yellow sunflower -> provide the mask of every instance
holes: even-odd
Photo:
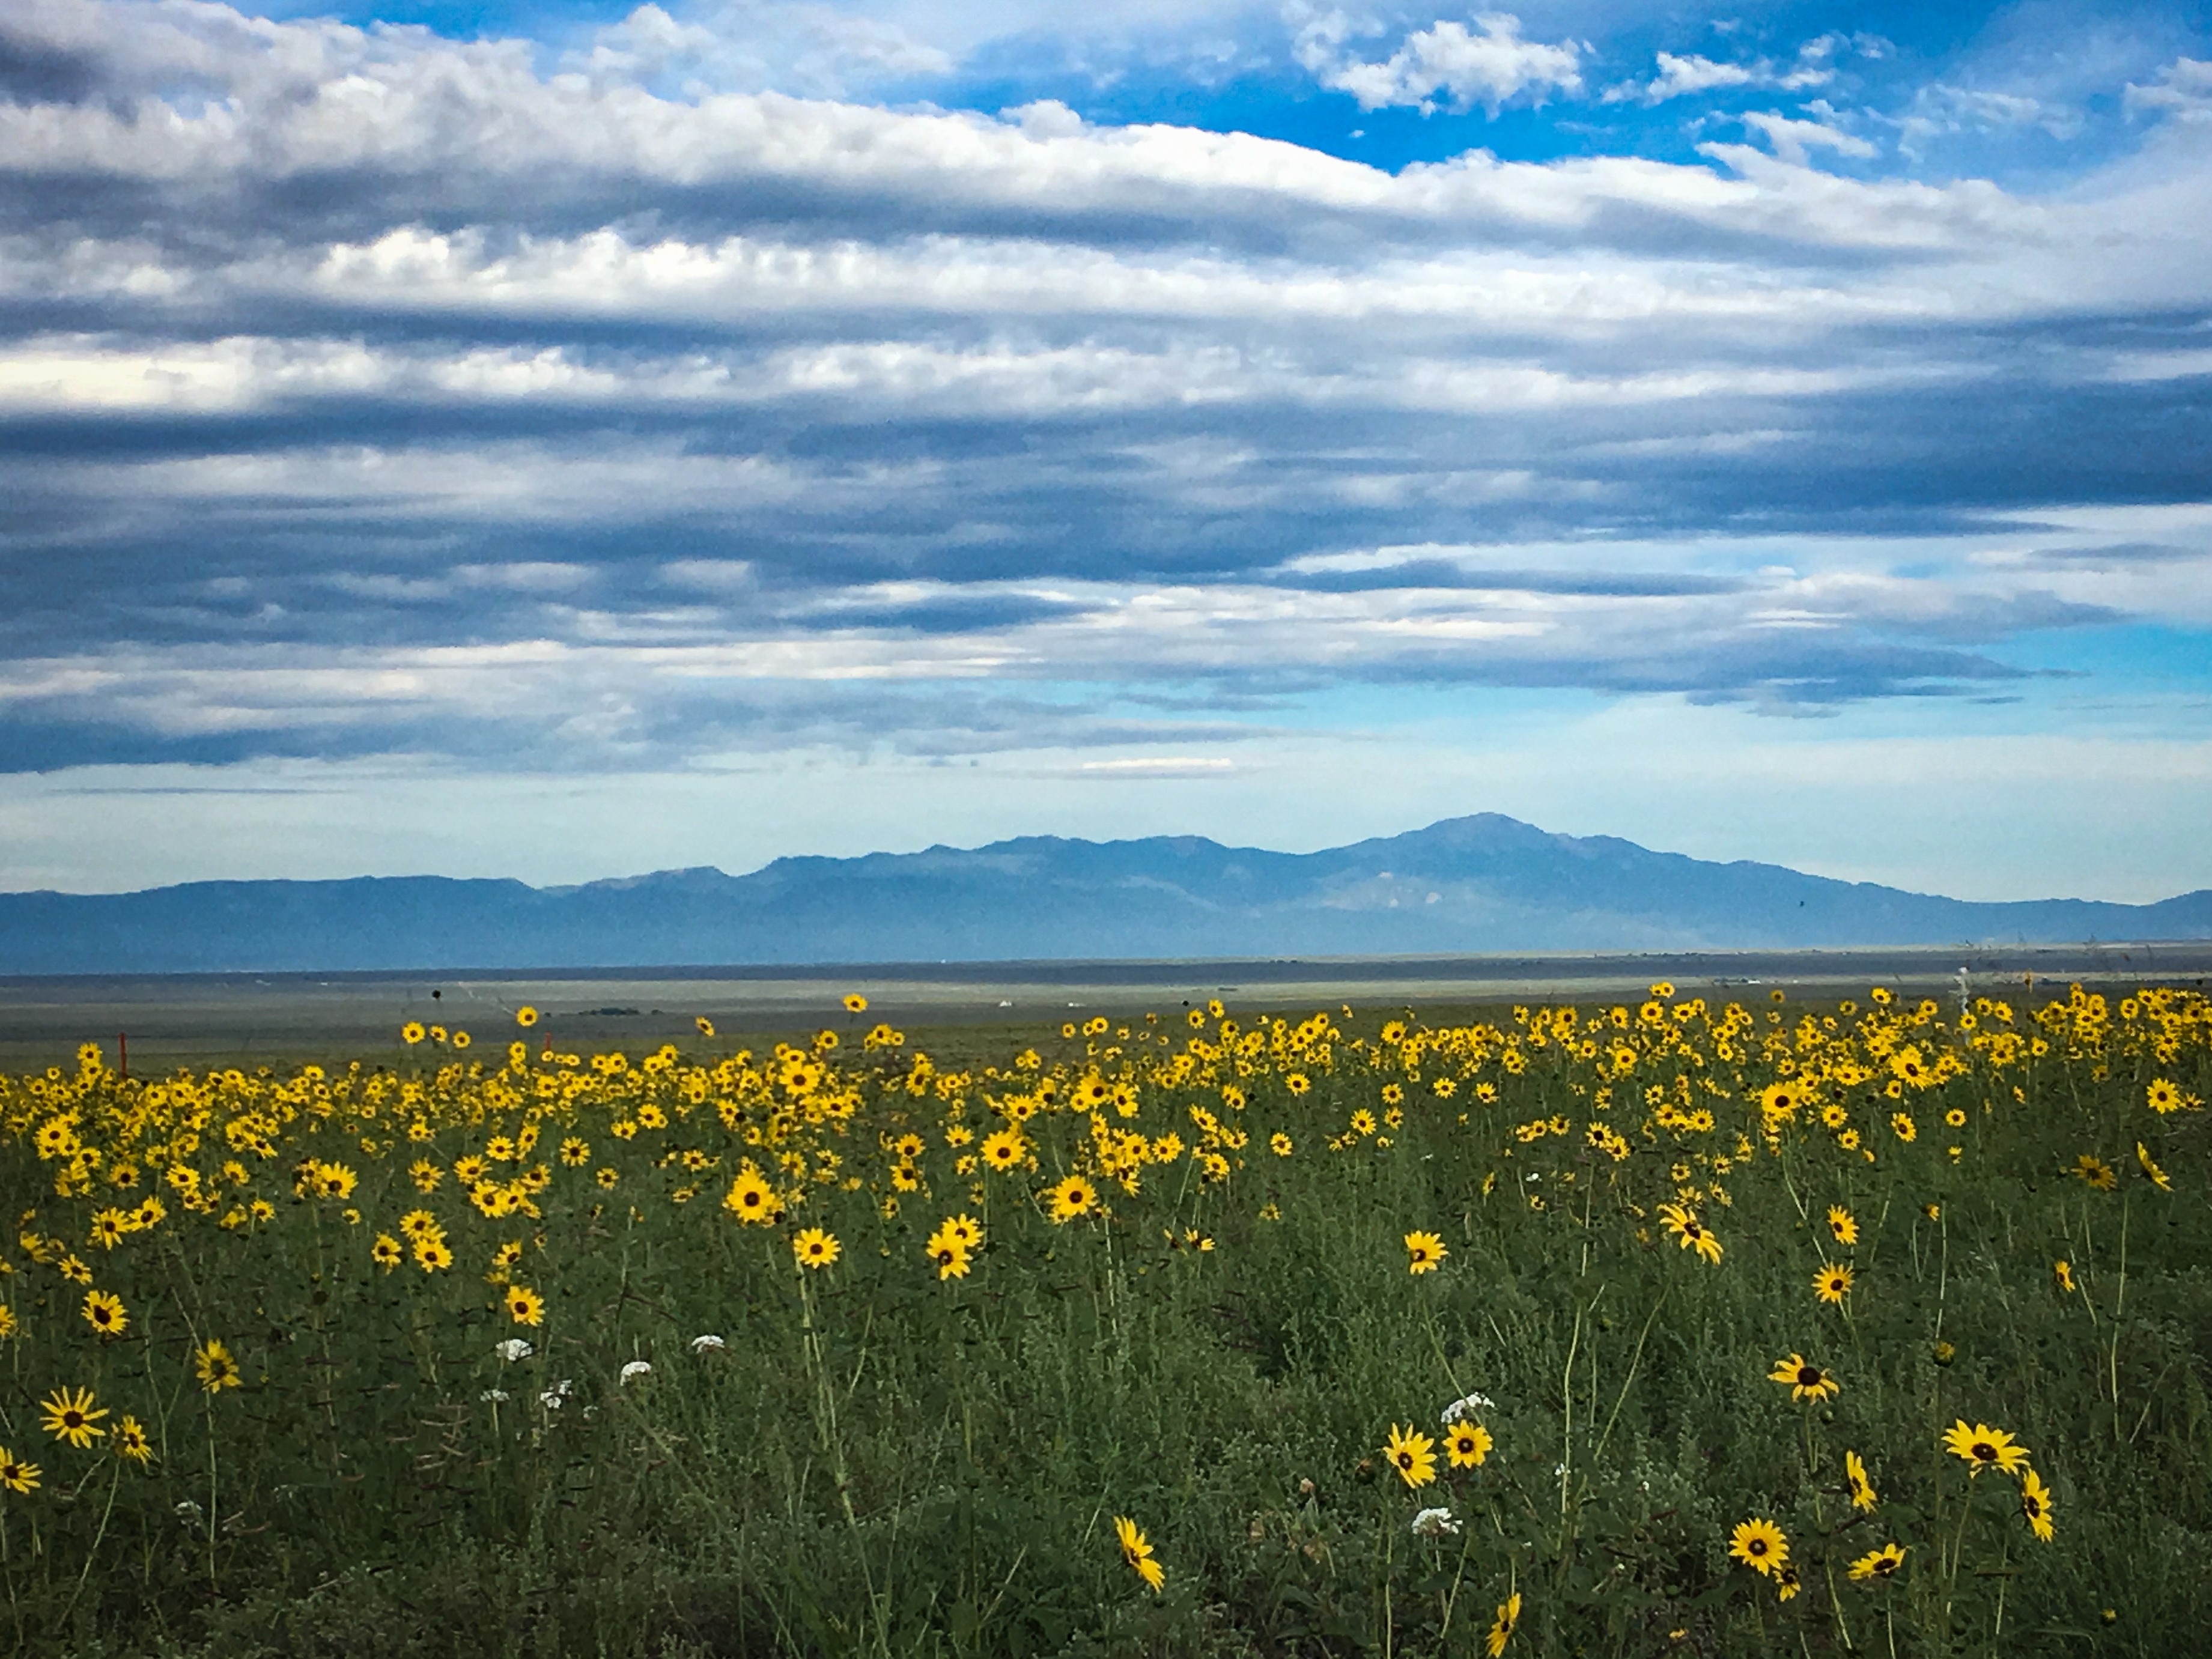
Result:
[[[1485,1462],[1494,1443],[1492,1436],[1481,1425],[1462,1419],[1455,1422],[1449,1428],[1445,1439],[1449,1465],[1454,1468],[1479,1467]]]
[[[1778,1363],[1769,1374],[1770,1379],[1790,1387],[1793,1401],[1824,1401],[1839,1393],[1839,1384],[1820,1367],[1804,1359],[1802,1355],[1794,1352]]]
[[[1819,1300],[1826,1304],[1839,1305],[1844,1302],[1853,1285],[1854,1270],[1848,1267],[1825,1265],[1814,1277],[1813,1286]]]
[[[1905,1547],[1892,1542],[1853,1561],[1849,1569],[1849,1577],[1852,1581],[1886,1580],[1894,1576],[1902,1567],[1906,1552]]]
[[[1855,1450],[1847,1450],[1845,1456],[1846,1481],[1853,1507],[1863,1511],[1869,1511],[1876,1506],[1877,1498],[1862,1460]]]
[[[2050,1492],[2033,1468],[2023,1469],[2021,1476],[2021,1505],[2023,1513],[2034,1536],[2040,1541],[2051,1542],[2054,1536]]]
[[[1403,1429],[1393,1424],[1384,1451],[1386,1456],[1409,1488],[1418,1488],[1435,1480],[1436,1474],[1432,1440],[1409,1426]]]
[[[1665,1229],[1675,1235],[1681,1248],[1694,1250],[1709,1263],[1717,1263],[1723,1254],[1723,1246],[1716,1236],[1697,1218],[1693,1212],[1683,1205],[1668,1203],[1660,1206],[1660,1212]]]
[[[2154,1161],[2143,1143],[2137,1141],[2136,1145],[2136,1152],[2140,1167],[2160,1190],[2172,1190],[2170,1179],[2160,1165]]]
[[[2077,1156],[2074,1174],[2096,1191],[2112,1191],[2118,1184],[2117,1174],[2109,1164],[2095,1155],[2086,1153]]]
[[[1435,1271],[1449,1253],[1439,1235],[1431,1232],[1416,1231],[1406,1234],[1404,1243],[1409,1255],[1409,1273],[1418,1275]]]
[[[1157,1594],[1162,1590],[1164,1578],[1164,1567],[1154,1559],[1154,1553],[1145,1534],[1131,1517],[1117,1516],[1115,1521],[1116,1537],[1126,1562],[1144,1583]]]
[[[1499,1659],[1516,1627],[1522,1609],[1522,1596],[1517,1591],[1510,1595],[1506,1601],[1498,1606],[1492,1626],[1485,1637],[1485,1652],[1489,1659]]]
[[[1099,1206],[1097,1188],[1081,1176],[1070,1175],[1048,1191],[1050,1218],[1056,1224],[1063,1224],[1079,1217],[1095,1213]]]
[[[113,1449],[118,1455],[131,1459],[143,1467],[154,1460],[155,1453],[151,1439],[134,1416],[125,1415],[118,1422],[113,1434]]]
[[[1985,1468],[1996,1468],[2008,1474],[2026,1466],[2030,1452],[2004,1431],[1978,1422],[1970,1425],[1960,1419],[1942,1437],[1944,1447],[1969,1465],[1971,1473],[1977,1475]]]
[[[94,1407],[94,1397],[88,1389],[56,1389],[40,1406],[45,1414],[41,1425],[57,1439],[64,1440],[79,1449],[88,1448],[94,1438],[104,1437],[107,1431],[98,1426],[99,1419],[109,1415],[106,1409]]]
[[[129,1321],[122,1300],[112,1292],[94,1289],[86,1294],[82,1307],[83,1317],[102,1338],[111,1338],[119,1335],[128,1328]]]
[[[738,1217],[744,1224],[766,1224],[771,1220],[776,1208],[775,1192],[754,1164],[746,1159],[723,1201],[723,1207]]]
[[[192,1356],[196,1374],[204,1389],[211,1395],[217,1394],[225,1389],[242,1388],[242,1377],[237,1363],[221,1340],[211,1339],[195,1352]]]
[[[1788,1563],[1789,1548],[1786,1538],[1773,1521],[1753,1516],[1740,1524],[1733,1532],[1729,1553],[1731,1556],[1764,1575],[1772,1576]]]
[[[1010,1124],[985,1137],[979,1150],[984,1165],[996,1172],[1007,1173],[1021,1166],[1027,1159],[1030,1150],[1029,1144],[1018,1127]]]

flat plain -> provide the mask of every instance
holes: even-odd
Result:
[[[1316,1655],[2184,1652],[2212,1584],[2212,1279],[2206,1277],[2212,1026],[2203,947],[2059,951],[957,967],[741,975],[13,982],[5,988],[0,1193],[20,1219],[0,1257],[0,1573],[18,1649],[91,1655]]]

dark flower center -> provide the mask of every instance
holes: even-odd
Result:
[[[1768,1545],[1763,1538],[1754,1538],[1748,1542],[1747,1547],[1749,1553],[1757,1556],[1763,1556],[1768,1552]]]
[[[1976,1442],[1971,1449],[1972,1455],[1978,1461],[1993,1462],[1997,1459],[1998,1454],[1995,1447],[1986,1442]]]
[[[1816,1367],[1808,1365],[1800,1367],[1797,1375],[1798,1386],[1808,1388],[1818,1387],[1821,1381],[1821,1374]]]

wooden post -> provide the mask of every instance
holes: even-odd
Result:
[[[128,1083],[127,1034],[119,1032],[118,1036],[118,1080]]]

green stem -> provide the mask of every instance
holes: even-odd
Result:
[[[111,1516],[122,1471],[118,1456],[112,1472],[107,1498],[94,1538],[87,1551],[85,1560],[76,1585],[58,1623],[65,1625],[84,1588]]]
[[[1644,1324],[1623,1382],[1593,1454],[1593,1462],[1601,1456],[1628,1390],[1634,1380],[1648,1334],[1671,1291],[1671,1282],[1662,1291]]]
[[[2108,1378],[2112,1401],[2114,1408],[2113,1423],[2116,1443],[2121,1438],[2118,1358],[2121,1331],[2121,1318],[2126,1284],[2130,1194],[2124,1200],[2118,1272],[2108,1357]]]

